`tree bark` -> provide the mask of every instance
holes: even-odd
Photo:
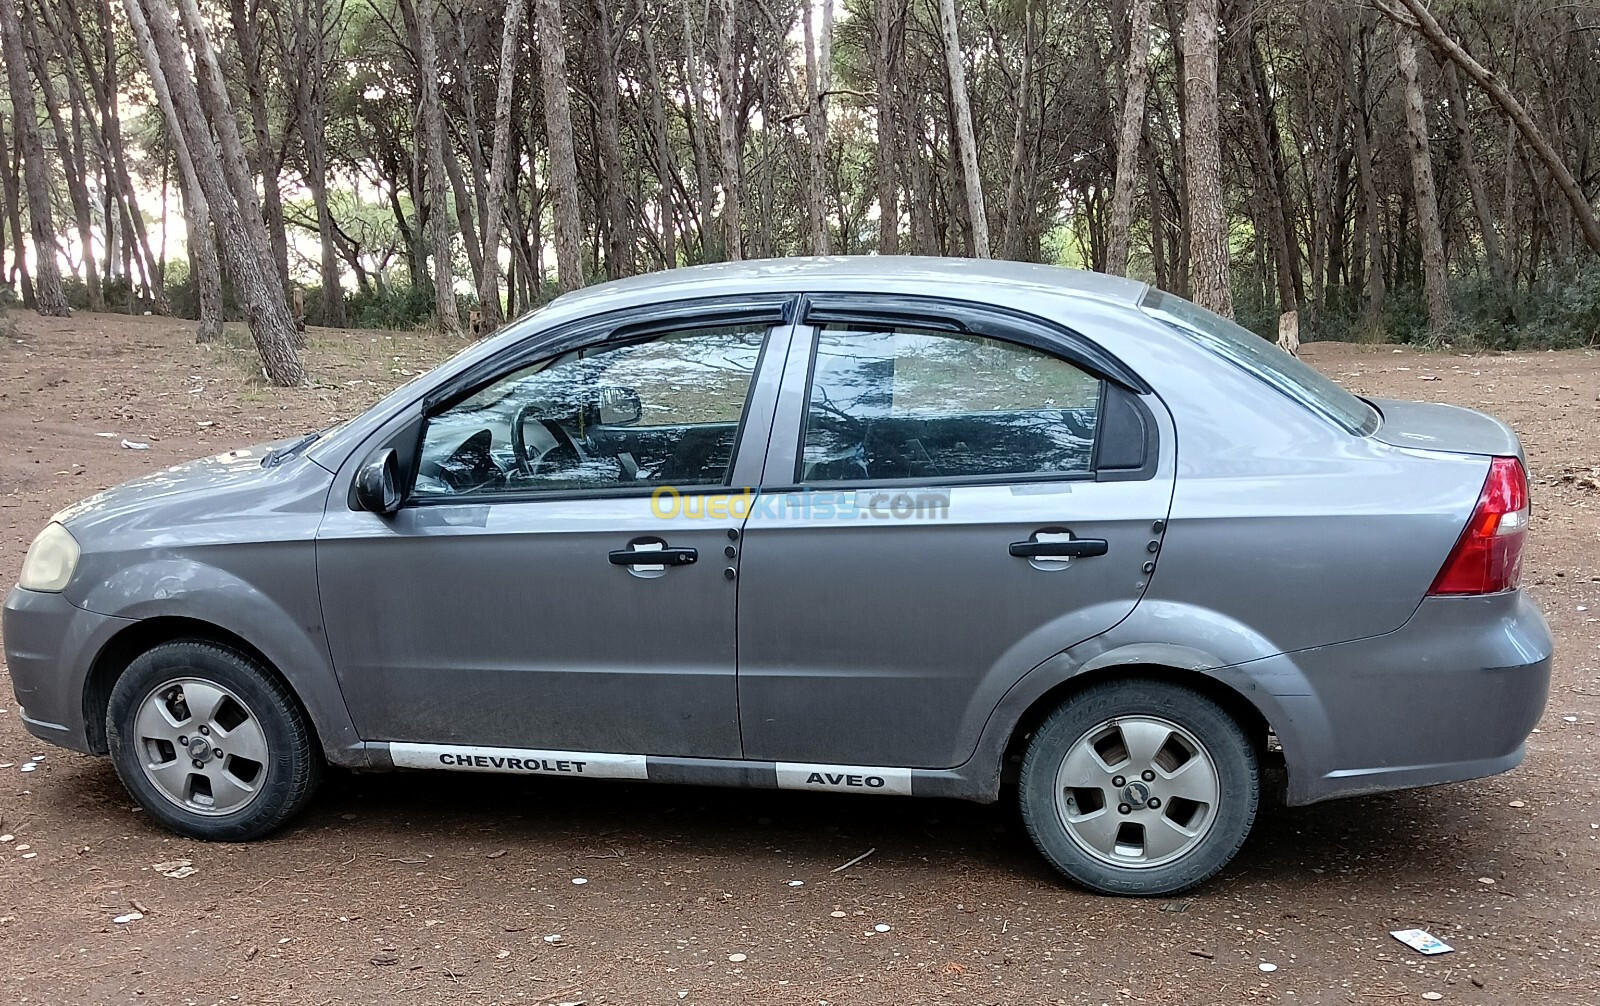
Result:
[[[250,113],[256,172],[260,175],[262,195],[261,215],[271,257],[279,281],[287,295],[290,286],[287,233],[279,181],[279,165],[272,136],[260,32],[261,12],[255,0],[230,0],[229,9]]]
[[[345,303],[337,244],[336,225],[331,211],[328,188],[329,163],[326,134],[329,63],[325,38],[328,17],[327,0],[305,0],[295,11],[295,47],[299,69],[295,90],[298,106],[297,120],[306,162],[306,185],[310,192],[316,217],[320,249],[320,321],[325,326],[341,328],[346,326]]]
[[[828,183],[825,167],[827,132],[824,85],[819,74],[814,25],[816,7],[813,0],[805,0],[800,15],[802,21],[806,76],[806,109],[805,118],[808,141],[808,183],[806,187],[806,201],[808,213],[810,250],[813,255],[827,255],[831,249],[825,213],[825,190]],[[834,0],[821,0],[825,4],[831,4]]]
[[[1417,221],[1422,250],[1425,297],[1428,315],[1430,342],[1438,346],[1447,339],[1451,322],[1448,276],[1428,135],[1428,125],[1421,88],[1415,37],[1402,29],[1398,42],[1398,61],[1402,80],[1409,155],[1415,196]]]
[[[0,51],[5,59],[14,115],[14,131],[21,158],[31,224],[31,235],[35,256],[34,294],[35,308],[40,315],[66,317],[71,314],[62,283],[60,271],[58,238],[49,195],[49,171],[35,113],[35,99],[28,73],[28,65],[16,0],[0,0]]]
[[[655,36],[661,25],[642,25],[640,31],[644,58],[648,77],[652,131],[652,150],[658,184],[658,223],[661,233],[661,264],[663,268],[674,268],[678,261],[677,234],[673,189],[676,182],[672,159],[669,133],[663,97],[664,92]],[[639,0],[636,13],[643,20],[645,9],[643,2]]]
[[[1197,304],[1230,319],[1233,314],[1228,223],[1221,177],[1218,95],[1218,0],[1188,0],[1183,42],[1186,119],[1184,127],[1185,164],[1190,212],[1190,250],[1192,293]]]
[[[576,156],[567,80],[566,47],[560,0],[535,0],[543,82],[546,132],[548,140],[553,221],[559,286],[564,291],[576,290],[584,285],[581,245],[582,230],[579,212]]]
[[[606,229],[605,264],[607,277],[615,279],[632,273],[633,245],[624,184],[625,171],[620,137],[619,76],[614,45],[614,30],[610,0],[593,0],[596,22],[594,41],[596,52],[599,167]]]
[[[1385,263],[1382,251],[1381,208],[1376,187],[1368,97],[1371,77],[1367,26],[1353,24],[1349,33],[1351,55],[1343,61],[1343,79],[1347,98],[1352,114],[1352,128],[1362,205],[1358,218],[1365,231],[1364,238],[1367,254],[1366,310],[1369,324],[1375,323],[1382,311],[1386,297]]]
[[[734,0],[720,0],[716,50],[718,70],[718,134],[724,198],[723,218],[725,241],[725,258],[735,261],[744,259],[743,226],[743,169],[739,123],[741,111],[734,47],[736,32],[736,5]]]
[[[81,248],[88,309],[97,312],[106,309],[93,248],[94,236],[89,196],[85,178],[87,171],[81,141],[73,144],[67,124],[63,116],[46,55],[42,48],[33,14],[29,12],[30,21],[25,25],[25,47],[30,51],[38,94],[43,99],[56,141],[56,149],[73,212]],[[81,120],[75,115],[72,122],[78,126]],[[55,58],[62,59],[65,53],[58,53]]]
[[[1490,274],[1510,308],[1512,287],[1501,250],[1499,236],[1496,230],[1485,177],[1476,157],[1466,97],[1454,62],[1445,61],[1443,73],[1452,123],[1455,133],[1463,170],[1468,180],[1474,212],[1478,223],[1486,261]]]
[[[1149,81],[1149,54],[1151,38],[1151,0],[1133,0],[1128,47],[1125,93],[1122,110],[1107,258],[1107,272],[1121,277],[1127,274],[1134,191],[1138,169],[1138,156],[1143,137],[1146,114],[1145,107]]]
[[[874,0],[875,30],[877,45],[874,67],[877,96],[877,194],[879,209],[878,251],[882,256],[899,253],[899,139],[897,135],[896,92],[903,35],[904,13],[903,0]]]
[[[967,90],[963,52],[961,48],[954,0],[939,0],[939,13],[948,82],[954,119],[953,132],[959,159],[960,173],[974,256],[988,259],[991,255],[988,227],[969,98]]]
[[[511,143],[512,101],[522,13],[525,0],[506,0],[497,82],[495,120],[483,223],[483,265],[478,294],[485,332],[491,331],[503,322],[499,285],[499,248],[503,227],[503,205]]]
[[[195,81],[188,76],[189,58],[182,45],[175,19],[163,0],[145,0],[149,9],[141,9],[141,0],[123,0],[152,80],[160,75],[171,98],[164,110],[171,133],[182,134],[192,157],[198,181],[216,218],[234,287],[238,291],[269,381],[282,386],[302,385],[307,380],[295,350],[295,327],[263,242],[251,232],[211,138],[218,126],[207,122]]]
[[[435,20],[436,0],[419,0],[414,10],[416,28],[418,71],[421,88],[421,124],[425,135],[428,199],[430,206],[430,233],[434,263],[433,272],[437,329],[442,335],[458,336],[463,333],[455,293],[449,205],[448,179],[445,164],[445,147],[447,132],[438,87],[439,71]]]
[[[3,278],[7,286],[16,283],[23,307],[32,311],[36,306],[33,283],[26,259],[24,228],[22,224],[20,208],[21,171],[20,148],[8,154],[3,122],[0,120],[0,190],[3,190],[5,217],[0,223],[0,229],[9,224],[14,252],[11,271]]]
[[[1017,92],[1017,103],[1000,246],[1002,258],[1017,259],[1021,257],[1023,219],[1028,211],[1023,202],[1028,151],[1035,132],[1032,128],[1033,99],[1037,37],[1033,0],[1025,0],[1023,12],[1024,36]]]
[[[1600,221],[1575,177],[1524,107],[1494,74],[1481,65],[1447,33],[1421,0],[1377,0],[1378,8],[1402,26],[1416,31],[1487,93],[1516,124],[1524,139],[1535,152],[1560,189],[1583,233],[1585,241],[1591,252],[1600,254]]]

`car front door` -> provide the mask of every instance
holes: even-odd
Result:
[[[1153,396],[1097,368],[1098,350],[1059,348],[1033,326],[941,306],[922,315],[898,301],[893,318],[860,297],[816,298],[791,352],[761,492],[744,530],[739,583],[739,694],[745,756],[780,763],[779,784],[846,789],[852,780],[889,789],[908,784],[909,773],[851,773],[850,767],[951,768],[970,758],[984,723],[1005,691],[1042,660],[1111,628],[1134,608],[1153,569],[1173,488],[1173,437],[1162,434],[1165,412]]]
[[[683,325],[515,365],[429,409],[422,422],[413,485],[399,511],[386,517],[362,511],[335,492],[318,538],[318,569],[328,642],[356,726],[364,739],[389,741],[396,764],[518,769],[638,776],[646,754],[739,757],[735,664],[735,588],[726,551],[739,520],[680,517],[698,495],[721,493],[745,464],[758,473],[772,412],[772,386],[785,353],[762,354],[768,341],[785,343],[794,329],[764,315],[751,320]],[[516,758],[475,749],[509,747],[542,752],[610,752],[621,759]],[[678,496],[675,517],[654,498],[665,486]],[[757,380],[765,359],[775,359],[771,379]]]

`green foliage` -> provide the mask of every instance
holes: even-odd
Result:
[[[431,324],[434,314],[434,296],[430,287],[407,284],[391,284],[381,288],[376,287],[348,295],[346,299],[346,312],[349,323],[355,327],[400,330],[426,327]],[[318,291],[309,288],[306,293],[308,313],[311,309]]]

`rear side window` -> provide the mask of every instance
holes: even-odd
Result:
[[[907,327],[874,328],[829,324],[819,332],[799,477],[802,482],[843,482],[922,478],[969,478],[1056,475],[1080,477],[1091,473],[1102,386],[1099,379],[1062,360],[1029,348],[980,336]]]
[[[1142,310],[1148,315],[1167,324],[1200,345],[1308,407],[1332,420],[1352,434],[1366,436],[1377,430],[1380,418],[1376,410],[1313,368],[1239,325],[1183,299],[1152,289],[1141,303]]]

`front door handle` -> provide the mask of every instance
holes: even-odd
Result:
[[[654,566],[680,566],[697,563],[698,553],[695,548],[681,547],[662,547],[658,549],[627,549],[610,551],[609,556],[610,563],[618,565],[631,566],[647,565]]]
[[[1104,539],[1071,539],[1055,541],[1027,541],[1011,543],[1009,547],[1009,554],[1014,557],[1055,559],[1100,556],[1108,553],[1108,542]]]

